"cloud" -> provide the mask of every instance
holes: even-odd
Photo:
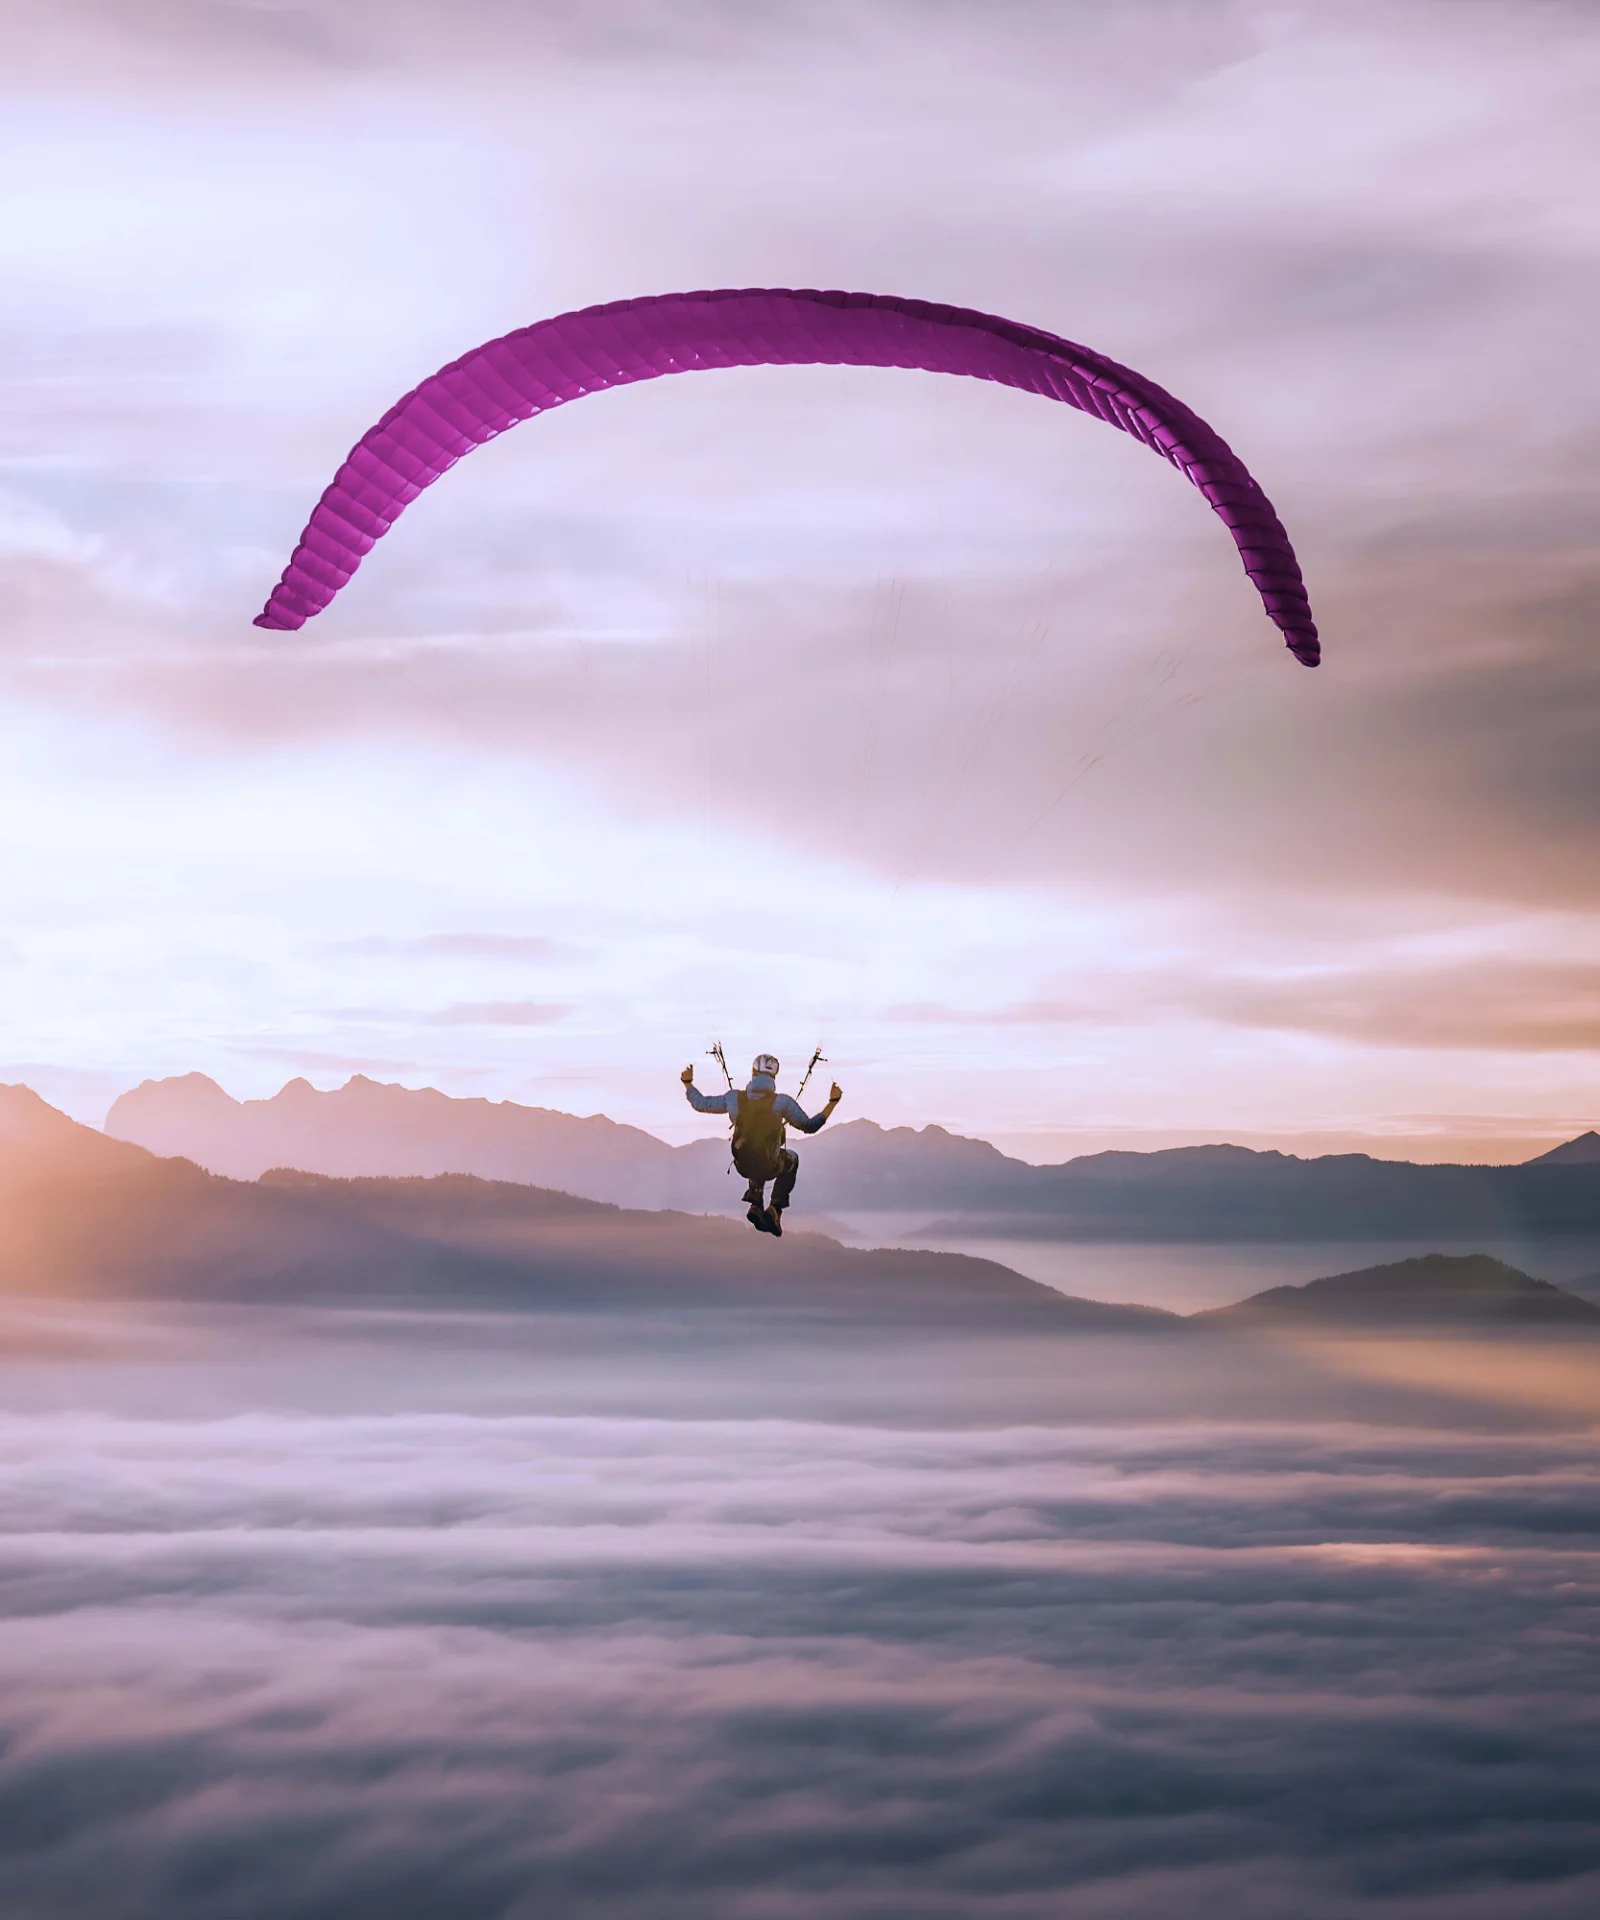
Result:
[[[437,1026],[462,1026],[473,1025],[521,1027],[550,1025],[565,1020],[573,1008],[560,1004],[528,1001],[461,1003],[427,1015],[426,1024]]]
[[[903,44],[916,30],[937,48],[986,46],[966,25],[914,0],[892,0],[872,16],[830,0],[813,0],[754,13],[733,0],[689,0],[666,11],[653,0],[549,0],[533,15],[506,0],[465,0],[446,17],[430,6],[389,7],[376,0],[308,0],[304,5],[248,0],[65,0],[47,32],[37,22],[18,22],[16,49],[59,75],[72,54],[109,63],[112,50],[165,68],[176,77],[225,79],[246,90],[345,69],[500,76],[507,57],[643,70],[710,63],[736,65],[762,53],[840,62],[847,53],[875,53],[884,42]],[[1003,30],[988,46],[984,66],[1004,66],[1023,58],[1016,45],[1052,35],[1052,10],[1033,0],[998,0],[990,16]],[[1172,8],[1167,47],[1237,47],[1244,36],[1233,22],[1218,24],[1202,6]]]
[[[1432,1425],[1414,1394],[1408,1424],[1152,1420],[1000,1427],[942,1424],[927,1352],[864,1354],[853,1334],[828,1365],[922,1380],[924,1420],[908,1427],[758,1413],[762,1399],[793,1400],[795,1346],[739,1356],[744,1408],[718,1418],[409,1409],[447,1373],[459,1399],[483,1365],[626,1398],[638,1364],[555,1322],[511,1356],[493,1324],[322,1322],[310,1343],[267,1315],[247,1330],[169,1317],[141,1335],[161,1418],[12,1411],[0,1424],[0,1596],[9,1620],[0,1651],[0,1860],[18,1905],[122,1915],[393,1914],[668,1916],[924,1914],[950,1920],[1074,1911],[1139,1920],[1177,1912],[1468,1915],[1474,1920],[1574,1920],[1600,1887],[1586,1620],[1593,1603],[1594,1463],[1585,1433]],[[681,1391],[720,1368],[686,1327]],[[338,1383],[332,1405],[293,1412],[321,1383]],[[242,1412],[238,1387],[286,1410]],[[942,1364],[970,1380],[972,1348]],[[381,1380],[382,1410],[356,1403]]]
[[[595,964],[539,988],[586,1019],[534,1029],[512,1073],[494,1020],[426,1027],[429,1076],[524,1095],[582,1067],[595,1104],[649,1119],[636,1062],[668,1034],[755,1024],[781,999],[805,1034],[844,1027],[880,1114],[999,1131],[1060,1123],[1064,1085],[1096,1125],[1353,1131],[1395,1112],[1544,1113],[1582,1108],[1593,1021],[1582,940],[1521,977],[1555,1002],[1519,1007],[1495,938],[1506,917],[1596,916],[1594,455],[1594,10],[1502,0],[1304,8],[1157,0],[1124,6],[540,5],[65,0],[8,22],[0,235],[0,686],[17,727],[42,743],[5,802],[39,868],[34,927],[52,929],[104,896],[123,902],[74,972],[47,955],[12,998],[52,1019],[8,1051],[89,1066],[138,1032],[138,1065],[217,1066],[231,1032],[357,1060],[361,1036],[311,1011],[391,997],[391,954],[340,945],[430,927],[549,926]],[[563,409],[477,452],[411,508],[329,612],[298,638],[248,628],[317,494],[356,435],[420,377],[476,341],[570,306],[677,285],[877,286],[1014,314],[1137,364],[1218,424],[1260,476],[1298,542],[1328,646],[1318,675],[1288,663],[1205,503],[1145,448],[1035,397],[907,374],[805,368],[654,382]],[[894,1005],[976,1009],[983,1064],[910,1056],[913,1026],[854,1014],[877,996]],[[1005,1007],[1061,1010],[1051,1060],[999,1056]],[[1477,916],[1481,952],[1419,969],[1408,941]],[[1107,975],[1118,961],[1177,1010],[1161,1042]],[[726,950],[753,894],[786,924],[748,936],[772,976]],[[400,1005],[492,1005],[497,982],[465,977]],[[436,948],[417,959],[539,963],[541,954]],[[626,869],[640,822],[659,832],[642,877]],[[1083,925],[1099,916],[1106,941],[1074,971]],[[273,952],[289,923],[310,930],[307,951]],[[605,897],[573,901],[566,859]],[[171,781],[165,816],[129,803]],[[182,907],[151,919],[154,875]],[[1299,920],[1342,926],[1303,951]]]
[[[1333,1035],[1371,1045],[1522,1051],[1593,1051],[1600,1047],[1600,964],[1474,961],[1439,967],[1333,980],[1238,982],[1230,996],[1220,983],[1209,994],[1211,1009],[1243,1024]]]
[[[339,943],[343,951],[378,958],[458,958],[530,963],[564,956],[570,951],[566,944],[545,936],[462,932],[403,937],[374,935]]]
[[[410,1073],[416,1071],[418,1063],[412,1060],[378,1058],[371,1055],[350,1055],[290,1046],[255,1045],[236,1043],[232,1051],[243,1057],[277,1061],[311,1070],[333,1071]]]
[[[1324,1035],[1371,1046],[1523,1052],[1588,1052],[1600,1048],[1600,964],[1506,958],[1355,970],[1317,970],[1254,976],[1228,971],[1158,971],[1130,968],[1114,979],[1088,979],[1075,998],[1029,1000],[987,1009],[910,1002],[885,1009],[885,1018],[913,1025],[1016,1028],[1101,1027],[1111,1023],[1146,1024],[1197,1016],[1241,1028]]]

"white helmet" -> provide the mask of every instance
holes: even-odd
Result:
[[[767,1075],[775,1079],[780,1071],[780,1063],[776,1057],[766,1053],[761,1053],[756,1056],[752,1064],[752,1075]]]

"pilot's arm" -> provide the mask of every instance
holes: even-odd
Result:
[[[787,1124],[806,1134],[813,1134],[823,1127],[842,1098],[842,1090],[835,1081],[830,1090],[830,1096],[825,1106],[814,1116],[807,1116],[797,1102],[791,1096],[780,1094],[775,1104],[779,1113]]]
[[[697,1089],[693,1083],[694,1067],[688,1065],[680,1075],[689,1104],[698,1112],[728,1114],[728,1093],[706,1094]]]

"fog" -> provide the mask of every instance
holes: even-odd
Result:
[[[1591,1299],[1600,1297],[1600,1242],[1580,1235],[1547,1236],[1510,1232],[1499,1235],[1434,1236],[1426,1240],[1379,1237],[1337,1242],[1124,1243],[1012,1238],[985,1232],[982,1220],[970,1219],[965,1235],[928,1232],[928,1224],[887,1215],[887,1227],[865,1215],[850,1218],[857,1244],[914,1246],[992,1260],[1067,1294],[1108,1302],[1154,1305],[1183,1315],[1228,1305],[1251,1293],[1437,1252],[1460,1256],[1486,1252],[1528,1273]]]
[[[16,1912],[109,1916],[712,1916],[1099,1916],[1588,1915],[1600,1894],[1593,1677],[1600,1349],[1528,1341],[1265,1343],[1199,1335],[1065,1340],[895,1337],[781,1315],[578,1318],[73,1308],[33,1302],[0,1318],[0,1742],[0,1871]]]

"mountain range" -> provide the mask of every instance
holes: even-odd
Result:
[[[1313,1241],[1327,1239],[1600,1235],[1600,1137],[1591,1132],[1521,1166],[1422,1165],[1355,1154],[1302,1157],[1223,1144],[1149,1152],[1107,1151],[1036,1167],[939,1127],[887,1129],[856,1119],[803,1142],[799,1204],[807,1213],[921,1215],[930,1236],[1123,1241]],[[342,1177],[464,1174],[543,1187],[636,1209],[675,1209],[697,1213],[732,1208],[740,1185],[727,1179],[724,1134],[675,1147],[647,1132],[606,1119],[380,1083],[359,1075],[328,1093],[295,1079],[268,1100],[237,1101],[202,1074],[143,1083],[117,1100],[106,1119],[107,1134],[244,1181],[278,1166]]]
[[[78,1297],[564,1311],[682,1309],[818,1311],[908,1327],[947,1323],[1023,1326],[1045,1333],[1185,1331],[1198,1328],[1463,1329],[1600,1328],[1600,1308],[1489,1257],[1433,1255],[1269,1291],[1188,1321],[1158,1310],[1069,1298],[991,1261],[932,1251],[850,1249],[818,1233],[795,1234],[775,1243],[732,1221],[668,1211],[633,1210],[531,1185],[459,1173],[340,1177],[278,1168],[252,1180],[236,1180],[79,1125],[24,1087],[0,1087],[0,1292]]]

